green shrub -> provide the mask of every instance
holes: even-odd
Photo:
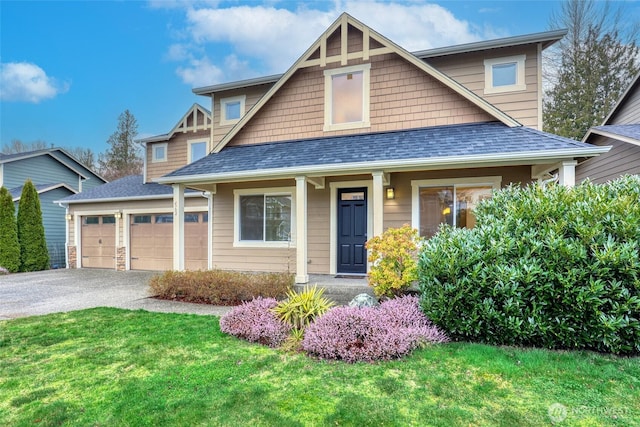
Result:
[[[312,287],[306,286],[302,292],[289,291],[286,299],[280,302],[273,310],[276,315],[283,321],[290,324],[295,331],[302,331],[313,321],[334,306],[333,302],[324,297],[324,288],[319,288],[315,285]]]
[[[453,339],[476,341],[493,344],[534,346],[552,348],[585,349],[624,354],[640,353],[640,177],[623,178],[604,185],[585,183],[571,189],[560,186],[551,186],[545,189],[536,184],[523,188],[511,187],[495,193],[493,198],[480,204],[477,209],[477,226],[471,230],[443,227],[421,250],[418,269],[422,307],[426,315]]]
[[[383,296],[391,297],[398,296],[408,289],[417,278],[417,252],[418,244],[421,240],[416,230],[407,224],[400,228],[388,228],[382,235],[374,237],[367,242],[366,246],[369,251],[369,260],[372,264],[368,276],[369,283],[378,297]]]
[[[27,180],[24,185],[18,207],[17,222],[17,233],[20,246],[20,259],[21,263],[20,270],[24,272],[45,270],[49,268],[49,256],[45,238],[44,227],[39,197],[36,189],[31,180]]]
[[[220,270],[207,270],[205,271],[186,271],[182,272],[170,271],[155,276],[150,279],[150,288],[155,296],[165,299],[174,299],[183,301],[221,305],[237,305],[244,301],[249,301],[257,297],[270,298],[283,298],[292,287],[294,276],[288,273],[248,273]]]
[[[15,207],[10,192],[4,187],[0,187],[0,267],[4,267],[9,272],[15,272],[19,271],[20,265],[20,247],[17,232],[17,226],[15,214]]]

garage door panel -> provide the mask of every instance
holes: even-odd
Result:
[[[81,263],[81,267],[86,268],[115,268],[115,231],[115,225],[113,221],[113,216],[93,216],[82,218],[81,239],[81,252],[82,256]]]

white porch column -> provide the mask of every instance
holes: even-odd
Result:
[[[184,254],[184,213],[185,203],[184,192],[185,188],[184,185],[174,184],[173,187],[173,269],[177,271],[182,271],[185,269]]]
[[[382,171],[372,171],[373,180],[372,197],[373,219],[373,236],[367,236],[370,238],[381,235],[383,232],[384,210],[384,194],[383,181],[384,175]]]
[[[298,176],[295,178],[296,182],[296,231],[295,235],[296,249],[296,270],[295,283],[308,283],[309,279],[307,271],[307,262],[308,258],[307,253],[307,180],[305,176]]]
[[[213,269],[213,202],[213,192],[206,192],[207,202],[208,219],[207,230],[207,240],[208,244],[207,261],[207,267],[209,270]]]
[[[558,180],[559,184],[564,186],[571,187],[575,186],[575,168],[578,162],[574,160],[569,161],[565,161],[561,162],[558,172]]]

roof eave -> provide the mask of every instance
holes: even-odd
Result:
[[[103,198],[83,199],[64,201],[66,200],[54,201],[54,203],[70,204],[93,203],[119,202],[128,201],[153,200],[171,199],[174,196],[171,194],[164,195],[136,196],[135,196]],[[197,197],[201,197],[201,193],[195,193],[191,192],[189,193],[185,193],[185,198]]]
[[[599,129],[593,129],[593,128],[589,130],[584,139],[585,142],[591,134],[599,135],[604,137],[640,146],[640,140],[630,137]]]
[[[336,165],[332,164],[309,166],[235,172],[231,173],[219,173],[191,175],[174,177],[168,176],[158,178],[157,182],[165,185],[178,183],[189,184],[208,182],[214,182],[253,181],[263,179],[270,179],[289,178],[297,175],[320,176],[329,174],[338,175],[365,173],[378,169],[388,172],[396,172],[431,169],[458,168],[469,168],[481,166],[505,165],[546,163],[570,158],[585,157],[593,157],[607,152],[612,148],[609,146],[596,146],[587,148],[544,151],[534,151],[513,153],[473,155],[450,157],[389,160],[368,162],[348,163]]]
[[[235,81],[212,85],[203,87],[193,88],[192,92],[197,95],[202,95],[206,96],[212,93],[223,91],[262,85],[275,83],[281,78],[283,74],[277,74],[238,81]]]

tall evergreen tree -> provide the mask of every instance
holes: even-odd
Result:
[[[108,180],[113,180],[124,176],[141,173],[143,164],[140,147],[134,140],[138,133],[138,127],[137,120],[128,109],[119,115],[117,129],[109,138],[107,142],[110,147],[105,153],[100,155],[98,161],[101,174]]]
[[[21,197],[18,208],[17,221],[17,231],[20,248],[20,258],[21,264],[20,271],[24,272],[45,270],[49,268],[49,256],[46,244],[42,215],[39,197],[36,189],[31,180],[27,180],[23,187]]]
[[[637,23],[629,27],[621,17],[621,10],[612,11],[607,3],[597,3],[590,0],[573,0],[562,3],[561,15],[553,17],[555,26],[564,26],[568,28],[568,34],[551,53],[550,59],[552,88],[547,91],[543,117],[544,130],[578,140],[582,138],[590,127],[601,124],[606,116],[640,69],[638,58],[639,51],[637,43]]]
[[[20,247],[18,239],[15,212],[15,207],[10,192],[4,187],[0,187],[0,267],[4,267],[11,272],[15,272],[19,271],[20,265]]]

